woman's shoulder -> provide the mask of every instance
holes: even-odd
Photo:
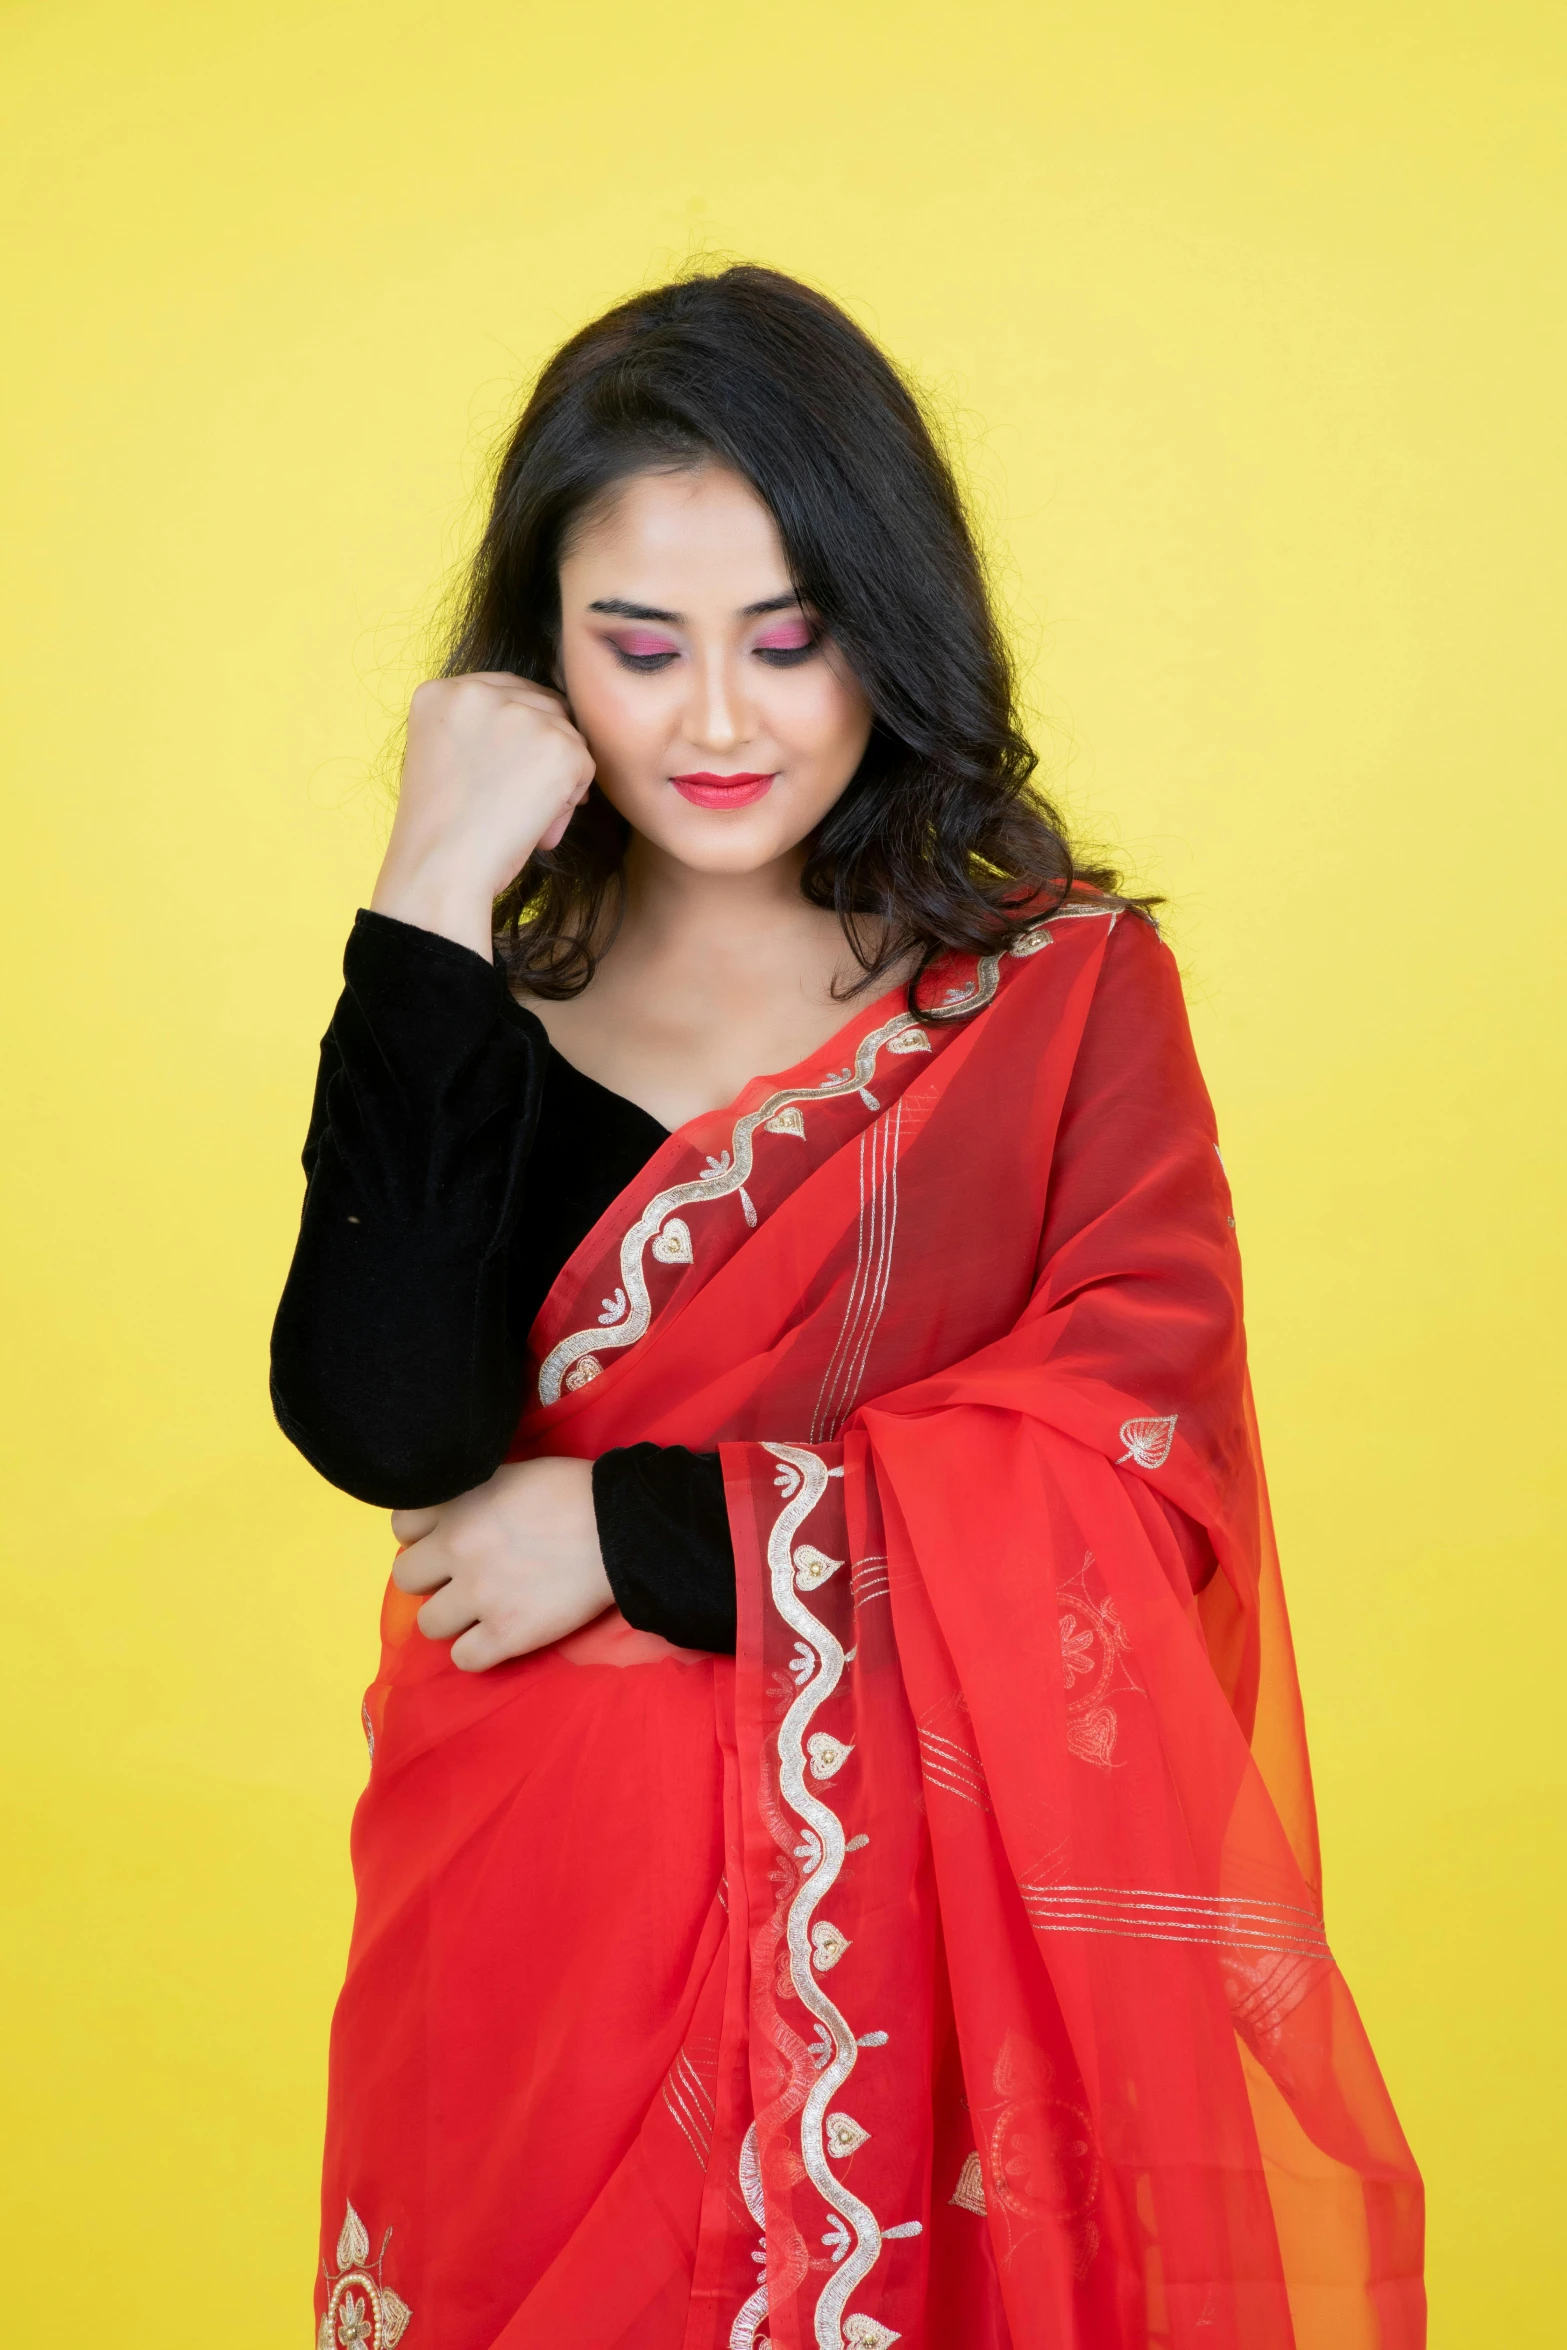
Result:
[[[1075,999],[1086,1038],[1114,1036],[1118,1051],[1137,1061],[1175,1051],[1184,1059],[1191,1053],[1189,1022],[1180,971],[1150,905],[1080,884],[1017,936],[1003,961],[1003,985],[1022,983],[1042,1025],[1054,1031],[1069,997]]]
[[[1043,949],[1075,942],[1079,952],[1097,959],[1102,968],[1166,975],[1174,973],[1174,960],[1164,942],[1152,902],[1121,895],[1081,882],[1075,882],[1063,897],[1058,894],[1049,903],[1042,899],[1008,949],[1010,957],[1029,961]]]

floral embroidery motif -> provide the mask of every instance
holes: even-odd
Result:
[[[603,1365],[594,1355],[588,1354],[581,1357],[566,1375],[563,1384],[567,1389],[576,1390],[588,1384],[601,1375]]]
[[[806,1129],[803,1114],[797,1106],[789,1105],[764,1121],[763,1131],[805,1139]],[[891,1049],[898,1049],[896,1042]]]
[[[1099,2184],[1101,2165],[1089,2116],[1079,2105],[1057,2092],[1049,2058],[1015,2031],[1009,2031],[994,2072],[995,2089],[1003,2102],[990,2134],[988,2171],[1008,2234],[1016,2238],[1048,2218],[1064,2230],[1072,2250],[1074,2274],[1081,2280],[1099,2248],[1099,2231],[1091,2215]]]
[[[328,2302],[318,2324],[318,2350],[395,2350],[411,2322],[412,2311],[382,2278],[382,2268],[392,2229],[387,2230],[376,2258],[371,2262],[369,2234],[350,2201],[336,2247],[336,2271],[322,2270],[328,2281]]]
[[[1107,1770],[1112,1767],[1120,1721],[1109,1695],[1118,1691],[1142,1694],[1124,1661],[1130,1653],[1130,1641],[1112,1599],[1095,1599],[1088,1590],[1087,1577],[1094,1555],[1088,1553],[1077,1575],[1059,1588],[1059,1626],[1063,1685],[1066,1692],[1066,1743],[1073,1756]]]
[[[1147,1470],[1155,1470],[1163,1465],[1171,1451],[1178,1415],[1128,1419],[1122,1425],[1119,1432],[1120,1441],[1128,1448],[1115,1465],[1122,1465],[1130,1461]]]

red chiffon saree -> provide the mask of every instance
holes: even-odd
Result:
[[[333,2035],[318,2322],[321,2350],[877,2350],[1186,2350],[1412,2350],[1423,2341],[1420,2184],[1325,1934],[1300,1707],[1247,1386],[1233,1217],[1172,961],[1146,922],[1082,896],[997,958],[942,971],[937,1023],[884,996],[807,1062],[674,1133],[566,1265],[536,1324],[532,1396],[513,1453],[586,1456],[638,1439],[721,1448],[738,1569],[737,1657],[683,1653],[609,1615],[553,1648],[472,1677],[414,1628],[415,1600],[388,1593],[381,1668],[365,1703],[372,1773],[353,1828],[358,1917]]]

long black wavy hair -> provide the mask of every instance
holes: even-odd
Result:
[[[873,706],[873,729],[860,767],[808,842],[801,886],[810,902],[837,912],[864,976],[858,990],[909,960],[913,1002],[925,971],[947,950],[993,953],[1080,882],[1113,893],[1117,876],[1102,867],[1076,865],[1059,815],[1028,786],[1038,762],[1017,721],[1014,678],[959,489],[912,392],[877,346],[832,301],[788,276],[756,266],[738,266],[682,279],[621,303],[574,335],[545,366],[502,457],[489,517],[457,608],[444,673],[505,669],[547,686],[557,682],[560,556],[574,522],[619,480],[646,468],[679,469],[717,460],[746,479],[773,513],[796,591],[846,657]],[[566,998],[585,987],[614,924],[628,826],[594,787],[555,850],[537,853],[496,902],[496,947],[511,977],[542,997]]]

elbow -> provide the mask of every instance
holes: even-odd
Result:
[[[435,1507],[486,1481],[503,1460],[507,1441],[466,1441],[455,1431],[383,1408],[361,1417],[342,1409],[339,1399],[312,1390],[311,1384],[283,1374],[274,1364],[270,1388],[273,1411],[282,1433],[307,1462],[335,1488],[373,1507],[388,1510]]]

